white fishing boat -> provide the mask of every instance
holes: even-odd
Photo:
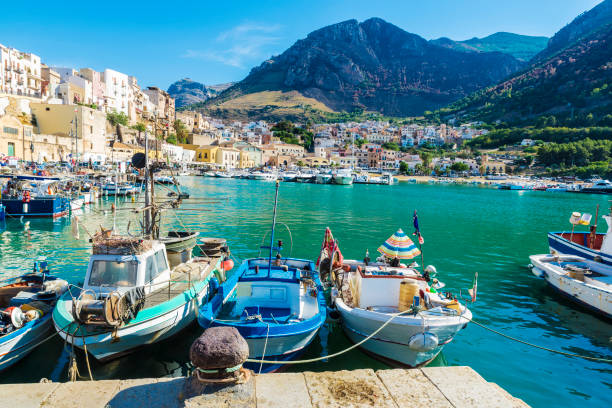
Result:
[[[532,273],[537,277],[545,279],[552,288],[573,301],[582,305],[608,318],[612,318],[612,266],[607,265],[581,257],[573,255],[550,254],[530,255]]]
[[[352,185],[353,183],[353,178],[351,169],[339,169],[332,175],[332,179],[334,184],[343,185]]]
[[[369,339],[360,345],[363,350],[392,365],[415,367],[425,365],[435,358],[446,344],[450,343],[461,329],[465,328],[472,316],[470,310],[449,294],[442,294],[439,290],[445,285],[435,279],[431,280],[430,274],[435,274],[435,268],[428,266],[422,274],[414,268],[405,265],[391,266],[386,263],[373,263],[350,260],[343,260],[336,243],[328,229],[319,261],[319,271],[333,284],[332,295],[332,302],[339,314],[344,331],[351,341],[357,343]],[[394,240],[409,243],[404,249],[416,255],[416,247],[400,229],[390,240]],[[382,330],[376,332],[382,325],[388,323]]]
[[[283,181],[286,182],[295,182],[299,174],[300,173],[292,172],[283,172],[281,176]]]
[[[265,172],[255,172],[251,174],[253,180],[268,181],[275,181],[279,178],[278,177],[275,173]]]
[[[158,241],[119,236],[104,236],[104,232],[94,237],[93,251],[85,277],[83,291],[73,290],[60,298],[53,312],[53,322],[60,336],[70,344],[86,351],[100,361],[108,360],[130,352],[139,347],[157,342],[170,337],[183,329],[195,320],[197,307],[204,301],[210,280],[214,277],[221,278],[217,268],[221,258],[205,258],[195,257],[171,269],[165,245]]]

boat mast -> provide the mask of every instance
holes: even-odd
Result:
[[[149,181],[149,168],[148,159],[149,155],[148,142],[148,133],[146,128],[144,137],[145,143],[145,164],[144,168],[145,178],[145,187],[144,191],[145,193],[145,197],[144,226],[144,235],[147,236],[151,233],[151,219],[150,202],[149,187],[148,189]]]
[[[278,198],[279,184],[279,180],[276,180],[275,201],[274,200],[273,218],[272,229],[270,238],[269,255],[269,272],[271,271],[272,257],[274,246],[274,242],[275,228],[277,208]],[[276,248],[279,250],[280,252],[280,248]]]

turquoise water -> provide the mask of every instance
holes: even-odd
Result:
[[[606,209],[608,204],[606,196],[528,191],[505,191],[475,186],[404,184],[393,186],[360,185],[344,186],[281,183],[280,188],[277,237],[285,242],[283,255],[316,259],[326,226],[331,228],[345,257],[362,259],[367,248],[373,256],[378,245],[399,227],[412,233],[412,212],[417,208],[425,243],[423,247],[425,263],[435,265],[443,282],[455,292],[470,287],[475,271],[479,274],[477,302],[471,307],[475,319],[495,329],[524,340],[567,352],[609,358],[612,354],[612,324],[559,297],[527,269],[529,254],[548,252],[546,232],[567,229],[571,211],[594,212],[597,204]],[[432,364],[471,366],[486,379],[497,383],[532,406],[573,406],[598,407],[609,405],[612,394],[612,365],[558,355],[510,341],[474,325],[468,325]],[[181,180],[190,190],[192,197],[213,198],[216,202],[208,203],[187,200],[177,217],[169,211],[164,220],[167,227],[185,226],[201,231],[203,236],[226,237],[234,255],[243,258],[257,256],[264,236],[269,231],[275,183],[243,180],[186,177]],[[88,238],[82,229],[79,241],[72,236],[69,219],[56,220],[32,220],[27,227],[18,220],[8,220],[6,231],[0,237],[0,270],[3,277],[19,274],[30,267],[37,256],[46,255],[54,272],[74,282],[82,281],[90,252]],[[170,341],[160,343],[104,365],[91,361],[95,379],[186,375],[188,368],[188,348],[201,329],[195,325]],[[40,347],[16,366],[0,374],[0,382],[38,381],[42,377],[65,381],[69,353],[57,337]],[[386,367],[356,349],[331,361],[303,366],[302,370],[329,370]],[[305,353],[309,358],[338,351],[350,344],[338,326],[325,328]],[[112,215],[101,211],[109,206],[107,202],[81,215],[81,225],[92,233],[101,224],[108,228],[113,224]],[[117,226],[123,230],[135,216],[127,211],[118,211]],[[79,372],[85,376],[84,358],[79,354]]]

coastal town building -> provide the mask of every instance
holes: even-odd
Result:
[[[37,97],[41,97],[41,58],[35,54],[23,52],[13,48],[0,44],[0,92],[10,94]]]
[[[108,68],[104,70],[102,78],[105,84],[104,103],[103,107],[106,112],[121,112],[127,115],[128,113],[128,75]]]

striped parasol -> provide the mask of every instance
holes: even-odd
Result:
[[[397,232],[387,239],[378,249],[379,252],[389,258],[411,259],[417,256],[421,253],[414,243],[400,228]]]

